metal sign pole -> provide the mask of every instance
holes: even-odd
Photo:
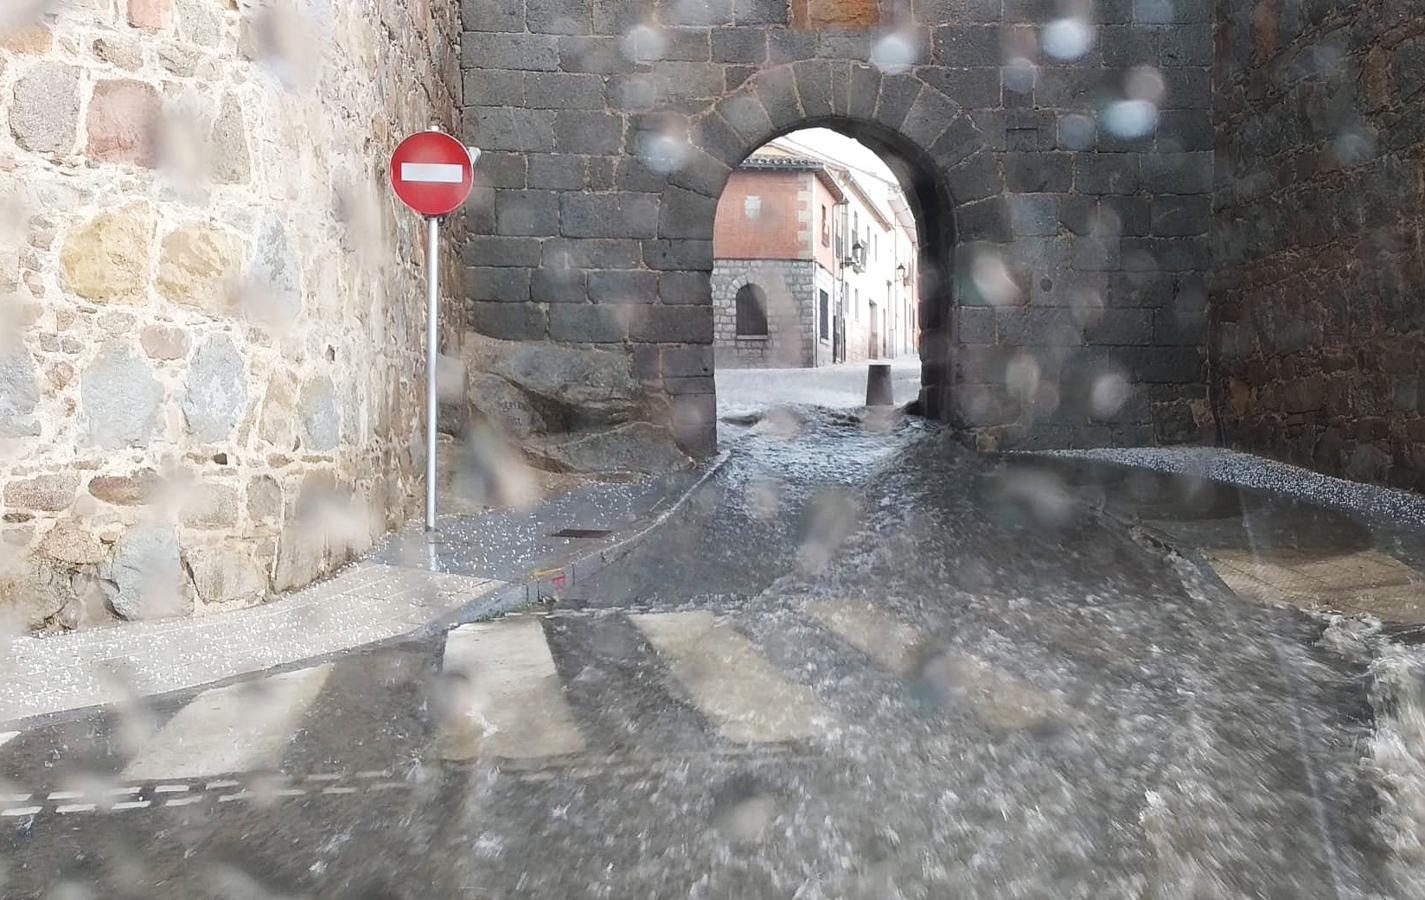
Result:
[[[438,345],[439,261],[439,218],[432,216],[427,219],[428,226],[426,264],[428,278],[427,313],[427,361],[426,382],[427,400],[426,495],[425,528],[427,532],[435,531],[436,525],[437,447],[437,421],[438,409],[437,386]]]

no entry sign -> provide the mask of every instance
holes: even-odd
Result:
[[[407,137],[394,152],[389,168],[392,187],[396,195],[406,206],[427,219],[426,257],[427,280],[426,377],[426,530],[431,533],[436,527],[437,416],[438,412],[436,372],[439,358],[438,329],[439,299],[439,240],[440,218],[460,208],[472,190],[474,165],[479,155],[479,150],[467,147],[436,128]]]
[[[394,192],[405,205],[423,216],[432,217],[447,215],[460,207],[472,191],[474,162],[470,151],[456,139],[442,132],[433,130],[414,134],[403,141],[394,152],[390,166],[390,177]]]

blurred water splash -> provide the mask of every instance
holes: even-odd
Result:
[[[1378,136],[1373,129],[1363,126],[1346,128],[1337,137],[1331,146],[1331,153],[1342,167],[1350,168],[1363,165],[1377,156]]]
[[[879,37],[872,46],[870,57],[871,64],[885,73],[892,74],[904,72],[916,63],[916,53],[910,39],[901,34],[893,32]]]
[[[689,151],[688,143],[671,135],[662,133],[645,133],[639,140],[639,156],[650,171],[664,175],[672,174],[682,168],[686,161]]]
[[[1123,86],[1123,98],[1109,103],[1102,111],[1100,121],[1103,127],[1112,134],[1123,139],[1133,139],[1145,137],[1156,130],[1160,116],[1159,109],[1166,96],[1166,83],[1161,72],[1150,66],[1137,66],[1128,73]]]
[[[620,45],[626,58],[635,63],[647,63],[661,59],[666,49],[666,40],[661,31],[649,25],[637,25],[625,34]]]
[[[1024,56],[1016,56],[1009,59],[1002,68],[1001,76],[1006,89],[1019,93],[1026,94],[1033,91],[1035,84],[1037,68],[1031,59]]]
[[[999,306],[1011,305],[1017,303],[1022,295],[1021,287],[1015,280],[1005,259],[996,252],[982,250],[975,254],[971,267],[970,278],[974,288],[989,304]]]
[[[813,499],[806,513],[805,535],[798,552],[798,565],[801,572],[811,574],[824,570],[834,559],[837,549],[860,523],[861,511],[859,505],[848,492],[834,489],[823,489]]]
[[[1145,137],[1156,129],[1159,116],[1157,105],[1147,100],[1120,100],[1109,104],[1104,110],[1101,117],[1102,126],[1109,132],[1119,138],[1129,139]]]
[[[1322,637],[1322,645],[1347,658],[1367,666],[1370,679],[1369,701],[1375,716],[1375,727],[1365,744],[1366,763],[1375,780],[1380,804],[1374,824],[1380,839],[1390,852],[1390,869],[1402,900],[1425,899],[1425,652],[1419,646],[1397,644],[1384,637],[1379,621],[1334,617]]]
[[[57,5],[57,0],[6,0],[0,7],[0,31],[25,27],[34,24],[45,14],[54,10]]]
[[[311,86],[317,78],[322,57],[320,49],[326,40],[315,19],[291,0],[242,0],[249,9],[243,19],[242,48],[245,56],[261,61],[287,88],[299,89]]]
[[[1094,380],[1090,395],[1090,410],[1097,419],[1107,419],[1117,414],[1122,408],[1131,394],[1132,387],[1127,378],[1120,373],[1113,372],[1102,375]]]
[[[1045,53],[1053,59],[1063,62],[1074,61],[1086,55],[1093,46],[1095,35],[1093,24],[1078,17],[1066,17],[1052,21],[1043,27],[1041,33],[1041,44]]]

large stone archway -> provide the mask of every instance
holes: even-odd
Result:
[[[1132,12],[1101,12],[1102,43],[1071,63],[1041,58],[1031,17],[916,4],[894,32],[911,59],[893,73],[868,62],[888,32],[877,28],[813,32],[791,28],[785,3],[710,4],[544,1],[497,17],[469,10],[464,40],[466,137],[485,150],[466,251],[469,322],[480,339],[556,344],[626,357],[640,397],[624,414],[668,433],[693,456],[714,452],[716,435],[709,278],[717,199],[735,167],[766,140],[799,127],[829,126],[855,137],[887,157],[912,198],[923,230],[924,409],[957,425],[981,447],[1131,444],[1195,440],[1209,432],[1204,362],[1206,227],[1196,213],[1211,193],[1209,24],[1205,19],[1174,23],[1171,49],[1163,21],[1134,21]],[[1101,133],[1096,123],[1106,101],[1123,94],[1131,71],[1146,63],[1161,73],[1166,86],[1155,128],[1130,137]]]
[[[1009,233],[1001,167],[978,128],[954,100],[912,73],[887,74],[868,64],[835,65],[817,60],[766,68],[692,119],[688,129],[689,161],[671,175],[660,201],[660,210],[668,210],[666,226],[682,237],[664,233],[665,220],[660,217],[660,237],[671,242],[711,239],[718,199],[733,170],[757,149],[778,136],[804,128],[829,128],[855,138],[878,153],[891,167],[912,207],[920,233],[922,389],[918,407],[933,418],[951,413],[955,311],[954,264],[958,235],[969,241],[1001,239]],[[676,420],[681,441],[706,445],[702,408]],[[691,282],[708,274],[699,267],[676,273]]]

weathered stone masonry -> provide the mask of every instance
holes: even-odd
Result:
[[[716,365],[728,367],[798,367],[816,365],[816,297],[818,266],[813,260],[732,260],[719,261],[712,272],[711,283],[714,320]],[[736,328],[736,295],[743,285],[755,284],[765,292],[769,334],[759,337],[738,336]]]
[[[290,3],[285,0],[70,0],[22,27],[0,32],[0,375],[0,618],[5,628],[203,612],[252,602],[316,578],[404,519],[420,482],[410,440],[421,429],[423,281],[419,220],[395,210],[379,168],[403,133],[439,122],[454,127],[458,73],[456,11],[446,4],[377,0]]]
[[[1358,3],[1225,0],[1218,3],[1217,177],[1214,222],[1213,344],[1217,407],[1227,442],[1335,474],[1425,491],[1425,150],[1425,4],[1415,0],[1366,0]]]
[[[1062,64],[1039,51],[1040,26],[1056,14],[1048,3],[954,0],[878,8],[868,3],[810,4],[805,21],[851,22],[854,27],[796,31],[781,0],[649,3],[624,0],[471,0],[464,5],[464,132],[487,151],[466,250],[470,324],[485,336],[614,350],[633,359],[646,401],[639,411],[695,455],[710,452],[716,439],[711,384],[710,241],[717,198],[733,167],[771,136],[811,124],[837,127],[882,151],[902,174],[923,228],[925,409],[966,424],[982,446],[1045,446],[1197,440],[1211,435],[1204,356],[1212,150],[1210,121],[1211,6],[1206,0],[1105,0],[1092,5],[1093,43],[1082,57]],[[1117,137],[1095,124],[1104,105],[1142,87],[1144,65],[1161,114],[1153,130],[1137,138]],[[867,63],[879,41],[893,32],[909,51],[913,65],[882,69]],[[687,378],[689,355],[701,356],[704,375]]]

